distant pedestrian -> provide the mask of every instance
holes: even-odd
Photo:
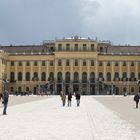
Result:
[[[5,90],[2,95],[2,99],[3,101],[2,102],[4,107],[3,111],[3,115],[4,115],[8,114],[6,112],[8,104],[9,96],[9,92],[6,90]]]
[[[62,90],[60,93],[60,96],[62,101],[62,105],[65,106],[66,98],[66,96],[63,92]]]
[[[77,106],[81,105],[80,104],[80,93],[78,91],[75,96],[77,102]]]
[[[140,97],[138,93],[134,96],[134,100],[136,103],[136,108],[138,108],[138,105]]]
[[[68,107],[71,106],[72,94],[70,92],[68,95]]]

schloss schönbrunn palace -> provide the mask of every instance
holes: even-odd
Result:
[[[84,95],[109,94],[114,94],[118,95],[126,93],[133,94],[140,91],[140,86],[139,82],[140,76],[140,46],[134,46],[128,45],[124,46],[118,45],[116,46],[111,44],[110,41],[98,41],[97,39],[83,38],[76,36],[69,38],[58,39],[51,41],[46,41],[39,45],[26,45],[16,46],[12,45],[8,46],[0,46],[0,93],[6,88],[10,93],[19,92],[33,92],[35,95],[39,92],[44,92],[48,90],[53,94],[58,94],[62,89],[66,94],[69,92],[79,92]]]

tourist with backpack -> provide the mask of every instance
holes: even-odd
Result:
[[[8,104],[9,96],[9,92],[6,90],[5,90],[2,95],[2,103],[4,107],[3,111],[3,115],[4,115],[8,114],[6,112]]]

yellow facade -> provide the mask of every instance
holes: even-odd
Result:
[[[58,94],[62,90],[67,93],[70,92],[79,92],[82,94],[121,94],[128,93],[133,94],[140,91],[138,81],[140,78],[140,52],[139,46],[112,46],[110,42],[100,41],[95,40],[88,38],[80,38],[76,36],[72,38],[65,38],[61,40],[49,41],[41,45],[37,46],[2,46],[0,53],[0,93],[5,88],[12,93],[17,92],[28,92],[30,91],[36,94],[41,91],[44,92],[49,91],[53,94]],[[121,51],[117,50],[118,52],[115,51],[117,47],[121,49]],[[137,50],[134,49],[137,48]]]

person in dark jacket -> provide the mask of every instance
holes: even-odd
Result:
[[[3,116],[4,115],[8,114],[6,112],[9,98],[9,92],[6,90],[5,90],[2,95],[2,99],[3,101],[2,102],[4,106],[3,112]]]
[[[75,95],[75,97],[77,102],[77,106],[81,105],[80,104],[80,93],[78,91]]]
[[[134,96],[134,100],[136,103],[136,108],[138,108],[138,105],[140,97],[139,94],[137,94]]]
[[[70,92],[68,95],[68,107],[71,106],[72,94]]]

